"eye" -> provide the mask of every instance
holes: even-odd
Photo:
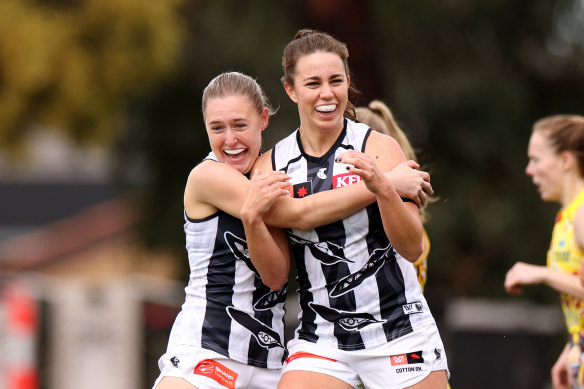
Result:
[[[313,82],[309,82],[305,84],[308,87],[315,87],[319,85],[318,82],[314,81]]]
[[[212,132],[218,132],[222,131],[224,127],[222,126],[214,125],[216,126],[212,126],[211,129]]]

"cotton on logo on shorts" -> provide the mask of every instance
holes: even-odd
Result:
[[[238,374],[217,361],[208,359],[200,362],[194,369],[193,374],[197,374],[213,379],[221,385],[229,389],[235,389],[235,384]]]

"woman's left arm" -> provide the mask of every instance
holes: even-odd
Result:
[[[358,175],[363,179],[368,189],[375,194],[382,219],[385,232],[396,251],[409,261],[414,262],[418,259],[424,249],[422,240],[423,230],[418,208],[413,202],[404,202],[395,189],[394,184],[381,172],[391,170],[400,163],[406,160],[403,152],[396,140],[386,135],[372,131],[366,146],[364,154],[356,151],[348,151],[339,156],[338,162],[346,163],[348,172]]]

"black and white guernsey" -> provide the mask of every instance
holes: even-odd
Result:
[[[434,321],[417,280],[414,266],[394,250],[384,231],[378,207],[376,203],[342,220],[311,230],[291,229],[287,231],[296,263],[301,311],[301,321],[295,332],[296,338],[349,351],[373,347],[400,337]],[[350,150],[364,151],[371,130],[368,126],[345,119],[344,129],[337,140],[327,153],[318,158],[305,154],[297,130],[275,145],[272,155],[272,168],[289,174],[294,197],[302,197],[319,192],[339,188],[360,181],[360,177],[348,173],[345,164],[335,163],[335,159],[344,152]]]
[[[206,218],[194,220],[185,215],[184,228],[191,275],[186,289],[186,299],[174,323],[169,340],[168,350],[185,345],[193,345],[212,350],[239,362],[254,366],[268,368],[281,368],[284,356],[284,306],[286,294],[286,285],[280,291],[273,291],[263,284],[250,260],[243,226],[240,220],[222,211],[218,212]],[[206,159],[217,160],[212,152]]]

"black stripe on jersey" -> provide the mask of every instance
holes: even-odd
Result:
[[[310,308],[308,304],[313,302],[313,298],[312,293],[308,292],[312,289],[307,272],[305,262],[305,256],[304,251],[308,248],[302,244],[292,244],[291,246],[294,257],[296,259],[297,279],[299,282],[299,298],[302,314],[300,319],[301,323],[298,329],[298,338],[311,342],[316,343],[319,338],[315,333],[316,329],[315,318],[316,320],[316,313]]]
[[[335,323],[334,330],[334,334],[337,339],[339,348],[344,350],[348,349],[352,350],[363,349],[365,348],[362,337],[358,331],[349,331],[338,323]],[[332,241],[341,247],[345,246],[346,236],[344,226],[342,221],[338,221],[315,229],[320,242]],[[339,311],[346,311],[355,312],[357,307],[355,297],[353,291],[336,297],[330,297],[335,285],[331,284],[327,286],[330,308]],[[347,262],[340,262],[332,266],[321,265],[324,277],[328,280],[338,280],[351,275]]]
[[[223,212],[220,212],[218,224],[219,228],[213,250],[216,255],[212,256],[208,267],[206,293],[207,301],[201,337],[201,344],[205,347],[216,351],[225,356],[229,357],[228,353],[229,347],[229,338],[231,330],[231,319],[224,307],[233,305],[232,301],[233,293],[226,293],[224,288],[218,288],[217,293],[212,286],[225,285],[233,285],[235,281],[235,263],[232,252],[224,238],[226,232],[230,232],[244,237],[243,226],[239,220]]]
[[[370,135],[373,130],[372,128],[369,128],[366,133],[364,137],[363,143],[362,144],[362,148],[361,152],[365,153],[365,151],[368,139]]]
[[[405,334],[412,332],[412,327],[408,316],[403,313],[403,306],[407,301],[404,293],[405,287],[404,278],[396,258],[394,249],[390,246],[391,253],[386,260],[383,267],[376,273],[376,277],[379,295],[384,297],[380,299],[380,309],[381,319],[387,320],[383,325],[386,337],[389,341],[395,339]],[[367,210],[370,225],[369,232],[366,238],[368,248],[370,253],[377,249],[385,247],[391,244],[384,232],[381,217],[377,203],[373,203],[366,208]],[[373,235],[372,231],[378,231],[377,235]]]

